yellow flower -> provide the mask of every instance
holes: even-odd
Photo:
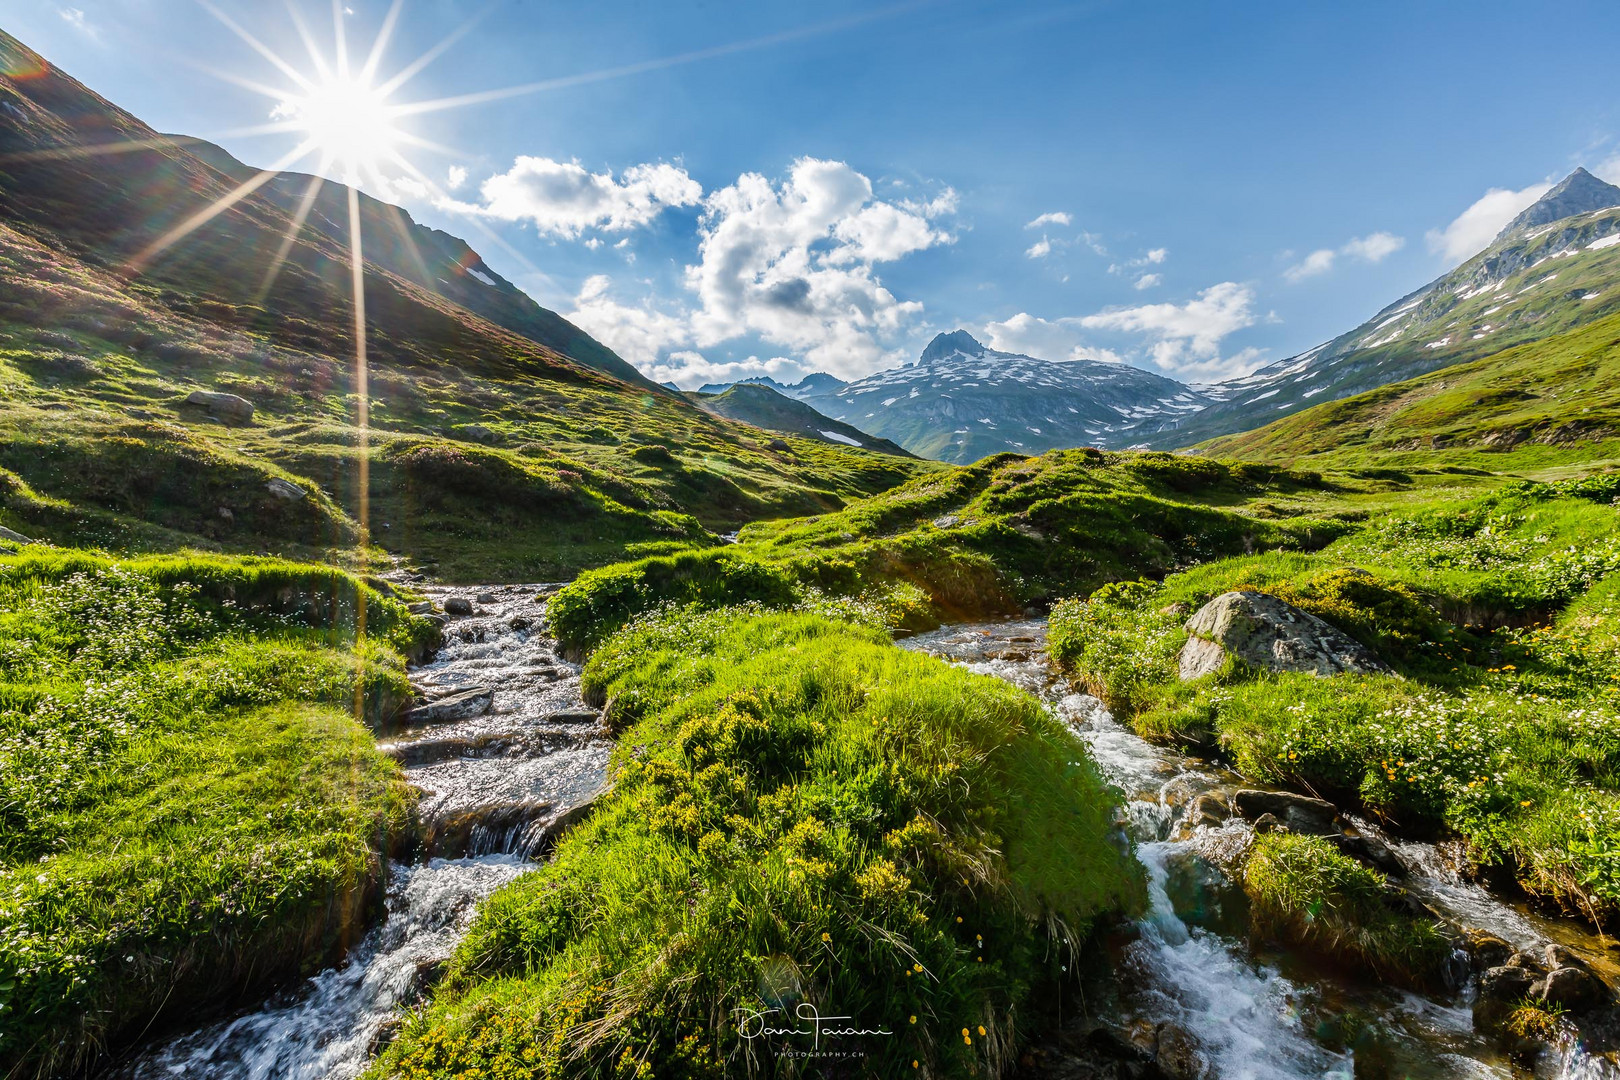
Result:
[[[821,940],[824,942],[831,942],[830,933],[824,932],[821,936]]]
[[[923,969],[923,965],[919,963],[914,963],[913,970],[920,973]]]
[[[986,1029],[981,1024],[977,1029],[979,1035],[983,1037],[986,1033]]]
[[[909,1017],[909,1021],[912,1025],[917,1023],[917,1018],[914,1014]]]
[[[961,1034],[966,1038],[969,1034],[969,1029],[965,1027],[961,1030]]]

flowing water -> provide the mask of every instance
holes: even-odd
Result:
[[[407,1005],[428,985],[464,931],[479,901],[524,872],[602,787],[609,742],[599,719],[580,699],[578,666],[564,662],[538,630],[545,606],[531,585],[485,592],[474,616],[450,620],[444,647],[432,663],[413,671],[413,680],[431,701],[482,687],[495,690],[490,711],[394,733],[383,744],[423,793],[420,806],[430,846],[416,863],[391,866],[386,918],[342,962],[252,1011],[181,1036],[125,1066],[122,1075],[143,1080],[164,1077],[338,1080],[357,1077]],[[1221,867],[1246,845],[1250,829],[1241,820],[1192,827],[1185,812],[1197,795],[1249,786],[1229,771],[1147,743],[1118,724],[1097,699],[1071,691],[1046,663],[1044,620],[949,627],[902,643],[1005,680],[1039,696],[1085,740],[1106,777],[1126,794],[1126,825],[1148,874],[1150,907],[1120,959],[1120,1026],[1175,1032],[1206,1077],[1222,1080],[1349,1080],[1360,1075],[1421,1079],[1528,1076],[1473,1033],[1467,985],[1450,997],[1432,999],[1355,979],[1289,954],[1268,952],[1247,940],[1244,898]],[[1613,979],[1614,966],[1589,936],[1505,904],[1457,875],[1433,845],[1391,840],[1359,821],[1360,831],[1384,840],[1407,870],[1406,887],[1457,926],[1486,930],[1523,949],[1557,941],[1581,953]],[[1560,1080],[1618,1080],[1620,1072],[1573,1046],[1538,1063],[1534,1075]],[[473,592],[431,588],[435,599]]]
[[[1148,743],[1122,727],[1096,698],[1071,691],[1046,661],[1044,619],[949,627],[901,643],[1007,681],[1040,697],[1086,741],[1104,775],[1126,795],[1126,825],[1148,874],[1150,906],[1122,960],[1122,1026],[1169,1030],[1190,1047],[1204,1075],[1230,1080],[1297,1080],[1367,1076],[1446,1078],[1545,1076],[1566,1080],[1614,1080],[1620,1073],[1574,1044],[1537,1062],[1533,1074],[1517,1067],[1473,1031],[1467,971],[1459,966],[1457,994],[1433,999],[1356,979],[1292,954],[1269,952],[1248,941],[1245,899],[1221,867],[1248,844],[1249,825],[1235,818],[1218,826],[1190,824],[1186,811],[1198,795],[1253,786],[1229,771]],[[1455,927],[1485,930],[1520,948],[1538,948],[1553,940],[1574,949],[1613,981],[1614,965],[1596,938],[1503,903],[1456,874],[1433,845],[1391,840],[1368,823],[1356,821],[1359,831],[1385,842],[1406,869],[1405,887]]]
[[[579,667],[561,659],[539,629],[545,611],[537,586],[505,586],[481,591],[425,587],[430,598],[477,597],[475,615],[449,620],[444,645],[431,663],[412,671],[412,680],[431,702],[470,690],[493,689],[488,712],[402,730],[386,736],[380,747],[402,762],[408,780],[422,791],[419,808],[428,842],[418,862],[390,866],[386,918],[342,961],[254,1010],[181,1036],[125,1066],[122,1075],[140,1080],[173,1077],[242,1080],[345,1080],[359,1075],[406,1005],[423,991],[463,934],[479,901],[534,866],[552,838],[587,807],[604,785],[609,741],[598,715],[580,700]]]

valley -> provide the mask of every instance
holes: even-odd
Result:
[[[845,381],[826,374],[670,388],[494,271],[470,245],[385,202],[308,174],[259,172],[208,141],[161,134],[0,32],[0,1031],[0,1076],[57,1077],[451,1078],[904,1076],[1164,1080],[1620,1077],[1620,611],[1620,191],[1580,169],[1533,201],[1480,252],[1346,334],[1236,380],[1196,387],[1123,362],[1045,359],[988,348],[964,329],[937,334],[914,362]]]

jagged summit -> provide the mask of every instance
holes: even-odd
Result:
[[[970,357],[982,357],[991,352],[985,346],[965,330],[958,329],[952,332],[937,334],[919,356],[917,363],[922,364],[960,354],[964,354]]]
[[[1569,217],[1594,211],[1620,206],[1620,188],[1596,177],[1584,168],[1579,167],[1510,222],[1498,236],[1498,240],[1515,232],[1543,225]]]

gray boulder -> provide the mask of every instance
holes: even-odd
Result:
[[[268,481],[266,486],[269,493],[274,497],[291,502],[299,501],[307,497],[307,493],[297,485],[278,477],[273,477]]]
[[[10,529],[0,526],[0,541],[12,545],[29,545],[36,542],[32,539]]]
[[[446,723],[483,715],[492,709],[494,689],[487,687],[476,687],[467,690],[451,694],[411,710],[406,719],[409,726]]]
[[[190,393],[186,399],[187,404],[204,407],[213,415],[226,420],[238,422],[246,422],[252,418],[255,406],[246,399],[237,395],[221,392],[198,390]]]
[[[443,608],[446,613],[453,616],[465,617],[473,615],[475,610],[472,601],[465,597],[447,597],[443,603]]]
[[[1337,811],[1334,805],[1327,801],[1286,793],[1243,788],[1232,795],[1232,807],[1245,818],[1255,822],[1268,814],[1295,833],[1310,835],[1336,835],[1339,831],[1336,823]]]
[[[1270,595],[1251,591],[1233,591],[1218,596],[1198,610],[1184,625],[1191,635],[1179,655],[1180,678],[1188,681],[1217,671],[1229,652],[1254,667],[1283,672],[1308,672],[1323,676],[1345,673],[1387,673],[1390,669],[1363,645],[1320,618]]]

